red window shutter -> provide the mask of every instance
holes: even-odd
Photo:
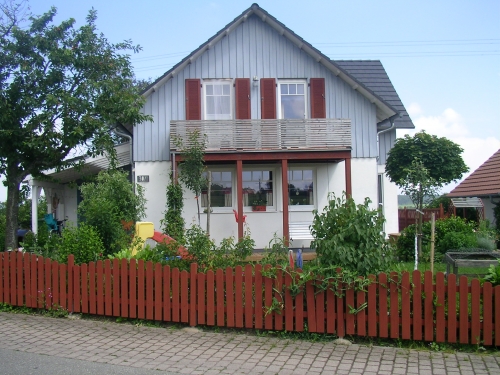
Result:
[[[201,83],[200,79],[186,79],[185,82],[186,120],[201,120]]]
[[[276,119],[276,84],[274,78],[262,78],[260,82],[261,100],[261,119]]]
[[[325,78],[310,78],[310,84],[311,118],[326,118],[326,111],[325,88]]]
[[[250,78],[236,78],[235,81],[235,90],[236,112],[236,119],[251,119],[250,93]]]

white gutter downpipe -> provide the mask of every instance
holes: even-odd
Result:
[[[389,121],[391,125],[389,128],[381,130],[377,132],[377,161],[379,160],[380,156],[380,137],[379,139],[380,134],[382,134],[390,131],[395,128],[395,120],[396,118],[400,118],[402,117],[402,113],[398,113],[392,116],[388,119],[385,121]]]

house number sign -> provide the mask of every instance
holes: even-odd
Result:
[[[137,182],[149,182],[149,175],[138,175],[137,178]]]

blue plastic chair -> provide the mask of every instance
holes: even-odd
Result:
[[[58,226],[57,222],[54,218],[52,214],[46,214],[45,217],[45,222],[47,225],[50,231],[58,231]]]

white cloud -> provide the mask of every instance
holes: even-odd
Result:
[[[424,129],[427,133],[441,137],[445,137],[460,145],[464,150],[462,156],[466,164],[469,168],[469,173],[465,175],[462,180],[475,170],[482,164],[500,148],[500,139],[493,137],[487,137],[481,138],[479,133],[470,132],[472,125],[467,124],[463,118],[458,112],[451,108],[445,109],[440,115],[434,116],[426,116],[421,107],[416,103],[412,103],[409,107],[408,111],[415,125],[416,129],[412,130],[398,131],[398,138],[406,134],[412,135]],[[442,192],[449,192],[458,184],[452,183],[444,188]]]

